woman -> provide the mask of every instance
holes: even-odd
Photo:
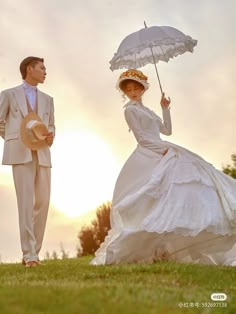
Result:
[[[130,100],[125,106],[125,118],[138,143],[137,147],[125,164],[117,180],[113,197],[111,215],[111,229],[91,263],[95,265],[140,262],[150,262],[158,260],[173,260],[181,262],[188,262],[209,264],[236,265],[236,258],[228,253],[236,242],[236,181],[218,170],[199,156],[177,145],[161,140],[160,134],[171,135],[172,130],[170,112],[170,99],[166,99],[162,94],[161,104],[163,115],[163,121],[152,111],[143,105],[142,96],[148,88],[147,78],[141,71],[129,70],[121,74],[118,82],[118,86]]]

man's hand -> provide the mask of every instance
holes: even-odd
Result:
[[[53,132],[49,132],[46,136],[46,140],[45,138],[47,144],[50,146],[53,144],[54,136]]]
[[[168,99],[165,97],[165,93],[163,93],[162,96],[160,103],[162,108],[168,108],[171,102],[171,100],[169,96]]]

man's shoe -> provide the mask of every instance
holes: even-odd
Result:
[[[42,262],[38,260],[36,261],[37,265],[42,266],[46,265],[42,263]]]
[[[37,260],[34,260],[36,261],[32,261],[37,265],[34,266],[41,265],[39,266],[44,266],[45,264],[44,265],[41,261]],[[24,259],[23,257],[22,261],[22,265],[25,266],[26,266],[26,265],[27,263]],[[35,267],[33,266],[27,266],[28,267]]]
[[[37,261],[28,261],[30,262],[25,262],[25,267],[27,268],[36,267],[38,265]]]

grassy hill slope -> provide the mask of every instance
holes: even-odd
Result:
[[[225,267],[184,264],[178,264],[171,262],[161,262],[148,265],[143,264],[111,266],[89,266],[90,257],[84,257],[79,259],[52,260],[44,262],[45,265],[35,268],[27,269],[19,264],[0,264],[0,314],[7,314],[93,314],[114,314],[118,313],[127,314],[149,314],[202,313],[218,313],[231,314],[236,313],[236,267]],[[223,302],[212,301],[210,297],[213,292],[222,292],[227,294],[227,300]]]

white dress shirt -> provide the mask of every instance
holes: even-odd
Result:
[[[25,93],[25,94],[30,105],[33,111],[34,111],[36,106],[37,92],[37,86],[34,86],[29,84],[24,81],[23,82],[23,86]]]

